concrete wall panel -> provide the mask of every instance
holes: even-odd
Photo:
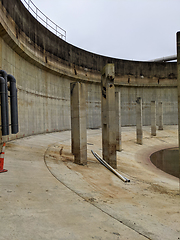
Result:
[[[11,138],[19,137],[48,132],[70,129],[70,82],[80,81],[86,84],[86,97],[87,109],[86,107],[87,128],[97,128],[101,127],[101,89],[100,85],[102,68],[108,63],[114,63],[115,67],[115,87],[121,91],[122,126],[135,125],[136,121],[135,117],[136,113],[136,98],[141,96],[143,104],[143,125],[150,125],[150,101],[163,102],[164,120],[164,124],[177,124],[177,68],[176,63],[162,63],[131,61],[111,58],[102,56],[82,50],[64,41],[53,34],[33,18],[24,6],[20,0],[12,0],[10,5],[8,1],[0,1],[0,68],[13,75],[17,79],[19,119],[19,133]]]

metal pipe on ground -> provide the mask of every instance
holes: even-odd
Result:
[[[94,150],[91,150],[92,153],[97,160],[103,165],[117,176],[123,181],[126,182],[130,182],[130,180],[120,174],[114,169],[104,160],[96,153],[92,151]]]

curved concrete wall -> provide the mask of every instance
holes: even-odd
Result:
[[[106,63],[114,63],[116,74],[115,82],[117,89],[121,90],[122,104],[122,125],[135,125],[135,101],[138,96],[142,97],[143,101],[143,121],[144,125],[150,125],[150,103],[152,100],[163,101],[164,105],[164,124],[177,124],[177,63],[162,63],[130,61],[112,58],[98,55],[85,51],[74,46],[57,37],[43,26],[29,13],[20,0],[14,0],[10,1],[0,0],[0,68],[15,76],[17,81],[19,118],[20,131],[16,137],[20,137],[35,134],[54,131],[64,130],[70,128],[70,82],[75,81],[80,81],[86,83],[87,95],[87,128],[98,128],[101,126],[100,93],[101,70]]]

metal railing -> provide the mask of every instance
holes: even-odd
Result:
[[[21,1],[28,10],[36,19],[37,20],[49,30],[59,37],[66,41],[66,31],[60,27],[51,20],[37,8],[31,0],[21,0]]]

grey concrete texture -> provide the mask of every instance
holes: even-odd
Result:
[[[118,153],[118,171],[123,175],[129,178],[131,182],[125,184],[96,160],[91,153],[91,149],[102,157],[101,130],[88,130],[88,163],[85,167],[75,164],[70,145],[71,140],[70,131],[38,135],[12,141],[8,143],[5,152],[5,167],[9,172],[0,174],[0,240],[15,240],[64,239],[110,239],[121,240],[132,239],[139,240],[144,239],[163,240],[180,239],[179,183],[178,179],[163,172],[150,163],[149,157],[152,152],[168,147],[177,146],[178,142],[178,131],[177,126],[165,126],[163,131],[157,131],[157,137],[151,137],[150,127],[143,127],[144,134],[144,145],[136,145],[136,131],[135,127],[122,128],[122,143],[123,151]]]
[[[116,114],[116,151],[120,151],[122,150],[121,135],[121,99],[120,95],[121,96],[120,92],[115,92],[115,98]]]
[[[116,152],[116,147],[117,141],[116,143],[117,135],[117,126],[116,119],[117,115],[116,110],[115,89],[114,82],[114,74],[115,70],[114,68],[114,64],[107,64],[103,69],[101,79],[101,107],[102,129],[102,140],[103,158],[111,167],[116,168],[117,168]]]
[[[151,134],[152,136],[156,136],[156,124],[157,126],[156,121],[156,101],[151,101]]]
[[[29,50],[33,53],[35,47],[36,52],[39,56],[39,61],[46,67],[52,67],[59,60],[64,69],[68,68],[70,64],[71,73],[78,76],[81,71],[88,75],[87,70],[94,73],[100,72],[107,63],[115,63],[116,74],[120,77],[126,75],[126,83],[130,77],[130,82],[135,81],[137,82],[141,80],[148,82],[148,78],[155,82],[161,81],[165,78],[171,79],[175,79],[177,76],[176,67],[175,63],[170,63],[165,64],[156,62],[151,62],[131,61],[102,56],[94,53],[89,52],[74,46],[61,39],[56,36],[46,28],[39,23],[29,12],[23,5],[23,3],[19,0],[11,0],[12,5],[5,1],[1,0],[0,2],[4,17],[4,21],[9,21],[7,25],[10,25],[11,29],[14,26],[13,33],[19,41],[23,42]],[[29,56],[23,56],[27,58]]]
[[[160,63],[131,61],[106,57],[85,51],[74,46],[66,42],[54,35],[37,21],[28,11],[20,0],[12,0],[10,5],[8,1],[0,1],[0,68],[13,75],[17,79],[18,99],[19,125],[19,133],[16,135],[10,135],[9,139],[19,138],[25,136],[36,134],[70,129],[70,82],[75,82],[80,81],[85,83],[87,91],[86,98],[87,106],[86,110],[87,122],[87,128],[99,128],[101,125],[101,89],[100,85],[102,68],[108,63],[113,63],[115,66],[115,87],[117,91],[121,92],[121,98],[122,126],[136,126],[136,121],[134,117],[136,113],[136,99],[140,96],[143,101],[143,112],[142,116],[143,120],[143,125],[150,125],[150,101],[163,102],[163,114],[164,124],[178,124],[177,75],[177,63]]]
[[[70,84],[71,98],[71,146],[72,152],[75,158],[75,160],[74,158],[75,163],[84,165],[87,164],[87,143],[86,122],[86,91],[85,84],[83,83],[76,82]]]
[[[139,144],[143,144],[143,134],[142,125],[143,127],[142,120],[142,98],[140,97],[138,97],[136,101],[136,133],[137,143]]]
[[[163,103],[162,102],[158,102],[158,130],[163,130]]]

